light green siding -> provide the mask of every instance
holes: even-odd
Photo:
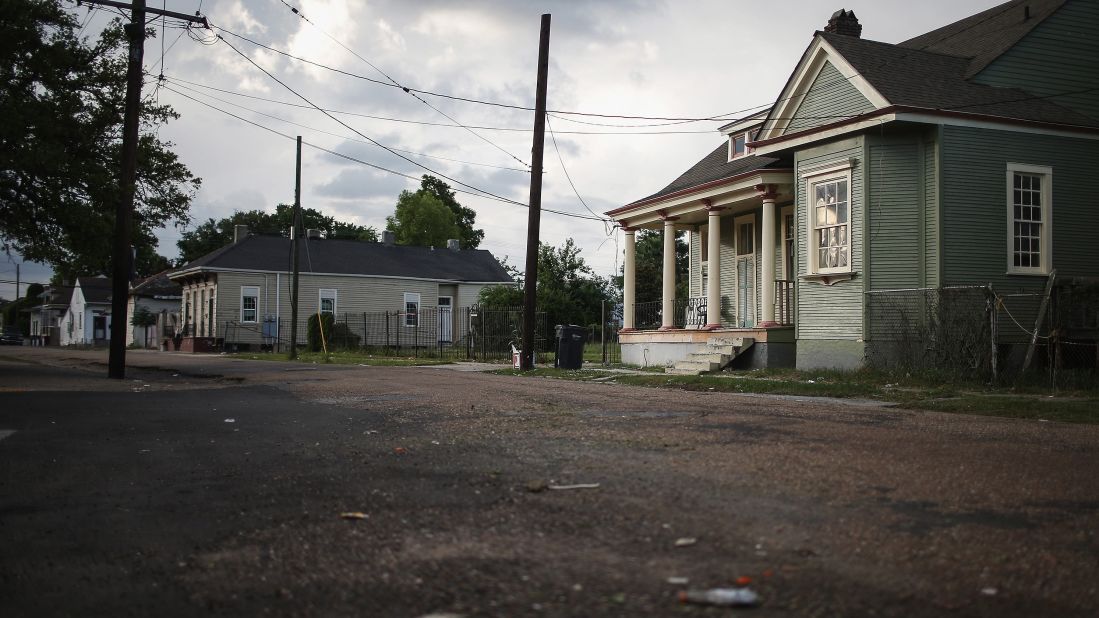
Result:
[[[698,226],[694,226],[688,231],[689,255],[689,279],[688,292],[691,297],[696,297],[701,296],[701,259],[702,243],[706,242],[706,238],[703,237]]]
[[[872,270],[866,284],[867,289],[891,289],[933,286],[938,281],[935,136],[932,131],[867,136],[869,156],[867,171],[869,182],[866,221],[868,227]]]
[[[802,340],[861,340],[863,319],[863,264],[864,238],[862,221],[864,212],[863,181],[865,170],[863,137],[859,136],[795,153],[795,181],[797,185],[796,213],[798,254],[803,257],[810,244],[806,197],[807,181],[801,176],[816,169],[824,169],[855,159],[851,170],[850,209],[851,264],[855,279],[827,285],[803,279],[797,283],[796,308],[799,366],[801,366]],[[798,275],[807,275],[808,260],[799,258]]]
[[[943,285],[992,283],[997,289],[1040,289],[1045,283],[1045,276],[1007,275],[1008,243],[1007,238],[1008,222],[1006,172],[1008,162],[1052,167],[1052,266],[1060,276],[1094,276],[1099,270],[1099,243],[1095,240],[1099,226],[1099,196],[1095,189],[1096,174],[1099,169],[1099,144],[1097,140],[948,126],[943,129],[942,164]]]
[[[1014,46],[991,63],[974,77],[975,82],[1001,87],[1019,88],[1031,93],[1044,96],[1067,92],[1074,93],[1048,99],[1099,120],[1099,92],[1096,88],[1099,69],[1099,3],[1085,0],[1070,0],[1055,13],[1038,25]]]
[[[789,133],[843,120],[844,118],[872,111],[875,107],[829,62],[825,62],[824,66],[812,84],[798,108],[785,132]]]

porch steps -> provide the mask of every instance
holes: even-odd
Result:
[[[734,359],[754,344],[755,340],[751,338],[735,338],[733,339],[715,339],[709,341],[703,351],[689,353],[685,360],[678,361],[671,367],[665,368],[665,374],[682,375],[699,375],[712,372],[719,371],[727,365]]]

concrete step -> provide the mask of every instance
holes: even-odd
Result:
[[[710,340],[702,351],[689,353],[687,359],[677,362],[671,367],[665,368],[665,373],[673,375],[699,375],[720,370],[743,351],[754,343],[754,338],[734,338]]]
[[[689,354],[686,360],[691,361],[718,363],[719,365],[723,365],[732,359],[732,355],[727,353],[711,352],[694,352]]]
[[[685,361],[679,361],[674,364],[675,368],[680,369],[693,370],[702,372],[707,371],[715,371],[721,367],[720,363],[705,361],[683,360]]]

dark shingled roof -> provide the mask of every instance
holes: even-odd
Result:
[[[903,47],[849,36],[820,32],[821,36],[829,43],[892,104],[897,105],[957,111],[1078,126],[1099,126],[1099,121],[1045,99],[1035,98],[1033,94],[1017,89],[999,88],[966,81],[966,73],[971,61],[967,58]]]
[[[111,302],[112,290],[111,280],[103,277],[79,277],[78,283],[86,303],[92,303],[107,304]]]
[[[750,155],[728,161],[728,145],[727,140],[661,190],[651,195],[632,202],[635,203],[671,194],[681,190],[766,168],[778,162],[777,158]]]
[[[353,240],[323,239],[302,240],[301,272],[417,278],[477,282],[513,282],[512,278],[488,250],[469,250],[453,251],[448,249],[393,245]],[[173,274],[199,267],[288,272],[290,242],[288,238],[276,236],[250,236],[238,242],[221,248],[178,268]]]
[[[935,52],[969,59],[964,78],[972,77],[1009,49],[1041,22],[1054,13],[1064,4],[1065,0],[1012,0],[969,17],[900,43],[899,47]],[[1029,18],[1024,17],[1029,10]]]
[[[131,290],[131,295],[137,296],[154,297],[182,297],[182,285],[170,280],[167,276],[173,271],[167,270],[137,282]]]

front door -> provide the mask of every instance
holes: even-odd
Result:
[[[100,315],[93,315],[93,340],[97,341],[101,341],[107,338],[106,316]]]
[[[736,260],[735,264],[736,276],[736,326],[742,328],[754,327],[756,323],[755,310],[755,285],[756,281],[755,260],[755,214],[736,218],[734,222],[736,230],[735,235],[735,242]]]
[[[451,343],[453,340],[453,317],[452,308],[453,298],[449,296],[440,296],[438,299],[438,313],[437,318],[438,324],[437,328],[438,336],[439,343]]]

